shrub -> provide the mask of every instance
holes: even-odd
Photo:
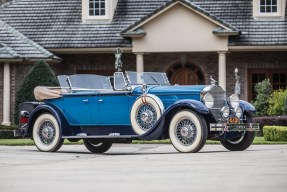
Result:
[[[287,116],[262,116],[260,117],[254,117],[254,121],[255,123],[259,123],[260,127],[260,131],[255,135],[259,136],[263,136],[263,127],[266,126],[286,126],[287,124]]]
[[[261,82],[257,83],[255,86],[255,90],[257,93],[257,95],[253,104],[257,111],[257,114],[261,116],[263,115],[267,115],[268,105],[268,101],[273,91],[272,86],[268,79],[267,81],[266,79]]]
[[[268,115],[275,116],[279,115],[283,115],[285,105],[284,104],[285,100],[285,96],[287,93],[287,88],[286,90],[278,89],[280,90],[275,90],[271,95],[271,96],[268,101],[269,106],[268,107]]]
[[[14,137],[14,131],[12,130],[0,130],[0,139],[13,139]]]
[[[0,125],[0,130],[13,130],[18,128],[18,126],[16,125],[10,125],[8,126],[4,125]]]
[[[263,131],[264,137],[266,141],[287,141],[287,126],[264,126]]]
[[[33,67],[30,73],[25,78],[23,83],[16,95],[15,109],[14,120],[17,125],[18,122],[19,104],[23,102],[29,101],[33,101],[35,100],[34,93],[34,88],[37,86],[58,86],[58,82],[56,77],[52,70],[50,68],[48,64],[43,61],[38,61]]]
[[[284,107],[285,105],[284,110],[283,114],[286,115],[287,115],[287,94],[286,92],[285,98],[285,102]]]

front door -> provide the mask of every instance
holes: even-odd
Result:
[[[195,85],[199,83],[197,75],[191,70],[189,69],[184,69],[185,68],[175,71],[171,78],[171,82],[172,84],[187,85]]]
[[[204,76],[200,68],[196,65],[192,63],[183,64],[179,63],[172,65],[166,72],[171,84],[188,85],[200,85],[205,84],[204,80]]]
[[[120,91],[116,93],[114,91],[112,95],[107,93],[105,94],[101,94],[99,95],[98,104],[99,108],[100,124],[105,125],[130,125],[129,99],[128,92],[124,92]]]

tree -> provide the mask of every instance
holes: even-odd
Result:
[[[255,90],[257,93],[257,95],[253,104],[255,106],[258,115],[267,115],[268,108],[269,104],[268,102],[271,95],[273,91],[272,85],[271,84],[269,80],[270,79],[266,79],[261,82],[257,83],[255,86]]]
[[[286,90],[285,100],[284,107],[285,105],[283,114],[286,115],[287,115],[287,92]],[[287,86],[286,89],[287,91]]]
[[[33,67],[29,74],[26,76],[22,85],[16,95],[15,109],[14,120],[16,124],[18,123],[19,119],[19,104],[23,102],[30,101],[35,101],[34,92],[34,88],[37,86],[57,86],[59,85],[56,77],[54,73],[51,69],[48,64],[43,61],[38,61]]]
[[[274,116],[278,116],[283,115],[285,107],[285,98],[287,94],[287,89],[285,90],[281,89],[277,89],[279,90],[276,90],[272,93],[270,98],[269,99],[268,115]]]

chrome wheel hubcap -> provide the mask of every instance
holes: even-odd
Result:
[[[42,143],[46,145],[50,145],[53,141],[55,137],[55,128],[52,122],[48,121],[45,121],[40,127],[38,134],[40,139]]]
[[[176,126],[176,137],[180,143],[182,143],[184,145],[192,145],[195,140],[197,133],[196,128],[193,122],[189,119],[183,119],[179,121]]]
[[[137,123],[142,130],[146,131],[148,130],[156,123],[157,117],[155,108],[151,105],[149,104],[145,104],[141,106],[140,106],[137,112],[136,118],[137,122]]]
[[[144,112],[141,114],[141,119],[142,121],[147,123],[151,123],[153,119],[153,115],[152,111],[148,110]]]

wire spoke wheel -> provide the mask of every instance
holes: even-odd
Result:
[[[33,126],[33,139],[36,146],[40,151],[49,152],[54,152],[56,151],[62,146],[64,139],[61,138],[61,131],[58,123],[54,116],[50,114],[44,113],[39,116],[36,120]]]
[[[164,106],[162,102],[158,97],[154,95],[148,94],[149,95],[140,96],[135,102],[132,107],[130,115],[131,124],[134,132],[139,135],[146,133],[148,131],[153,128],[161,116],[164,110]]]
[[[189,153],[194,153],[199,151],[204,145],[206,141],[207,137],[207,127],[206,123],[204,119],[201,115],[189,110],[184,110],[177,112],[173,117],[170,123],[169,130],[169,136],[172,143],[176,150],[180,152]]]
[[[196,128],[193,122],[189,119],[183,119],[178,122],[178,123],[175,130],[177,132],[175,133],[177,138],[182,144],[187,146],[192,144],[194,141],[197,135],[197,134]]]
[[[44,145],[50,145],[53,141],[55,138],[55,133],[56,131],[54,126],[52,122],[50,121],[45,121],[45,123],[44,121],[40,127],[38,134],[39,137],[41,141]]]
[[[152,128],[155,123],[156,123],[157,119],[156,109],[150,104],[144,104],[140,106],[136,114],[136,119],[137,123],[142,130],[146,132],[147,131],[151,128]]]

